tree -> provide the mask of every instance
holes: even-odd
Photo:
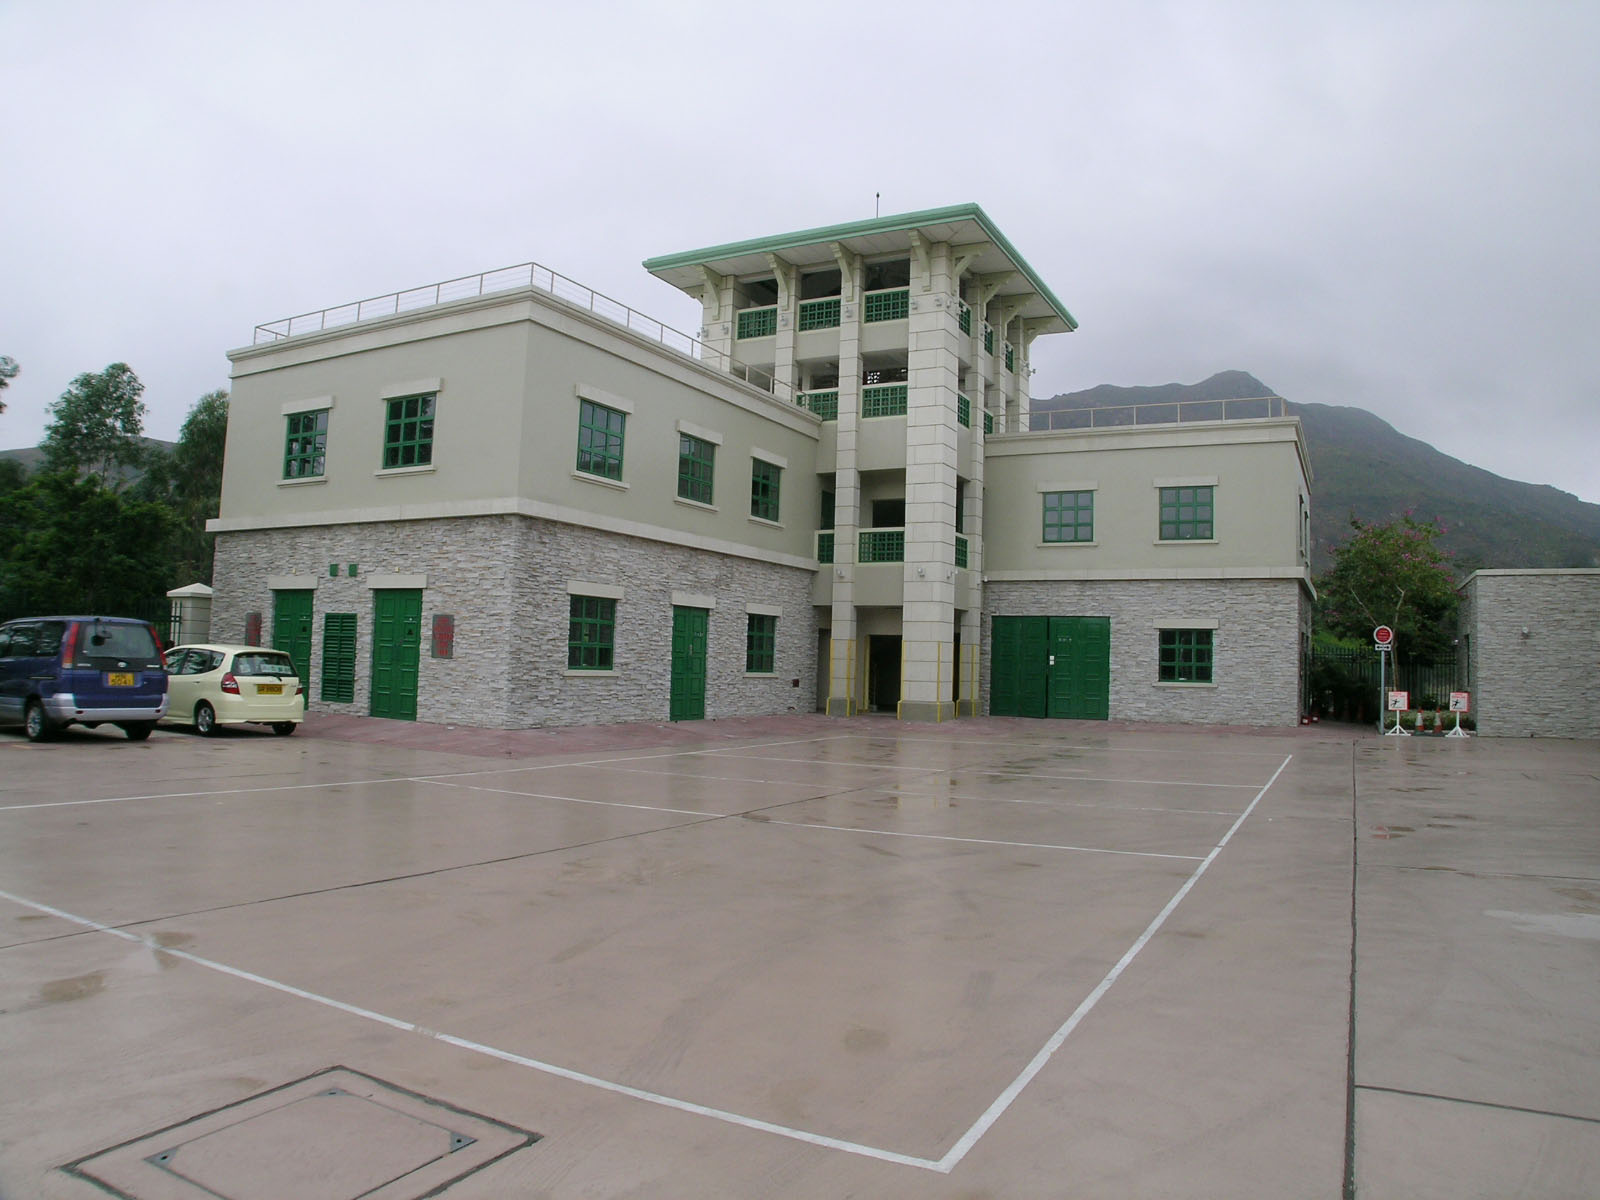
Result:
[[[47,470],[97,476],[108,486],[117,486],[121,468],[139,465],[143,455],[142,432],[146,407],[141,398],[144,386],[126,363],[113,363],[100,373],[82,373],[48,410],[52,418],[41,444]]]
[[[172,587],[168,555],[173,519],[162,505],[127,498],[104,487],[97,479],[80,480],[67,472],[36,475],[25,486],[0,496],[0,606],[15,611],[74,611],[111,613],[121,609],[135,611]]]
[[[1334,565],[1317,582],[1322,627],[1339,637],[1366,640],[1379,624],[1394,629],[1396,657],[1431,664],[1448,654],[1455,638],[1458,597],[1447,554],[1436,547],[1433,540],[1445,531],[1435,522],[1419,522],[1408,513],[1396,521],[1368,524],[1351,517],[1352,536],[1334,551]]]
[[[9,356],[0,355],[0,392],[2,392],[9,386],[10,382],[20,371],[20,366]],[[0,399],[0,413],[4,412],[6,407],[4,401]]]
[[[214,536],[206,532],[205,523],[219,514],[221,480],[228,416],[228,392],[218,389],[199,398],[181,428],[180,439],[170,454],[154,447],[146,459],[144,475],[134,489],[135,497],[168,505],[175,517],[171,556],[175,572],[182,582],[211,582]]]

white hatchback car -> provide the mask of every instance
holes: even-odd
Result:
[[[201,735],[214,735],[220,726],[250,723],[269,725],[276,735],[289,736],[303,719],[305,704],[302,685],[290,656],[282,651],[255,646],[220,644],[193,644],[174,647],[165,654],[168,688],[167,721],[193,725]]]

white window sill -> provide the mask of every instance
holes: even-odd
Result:
[[[785,527],[779,522],[764,518],[752,515],[747,518],[749,523],[775,529],[781,530]]]
[[[1037,543],[1037,549],[1084,548],[1094,548],[1101,544],[1096,540],[1088,541],[1069,541],[1043,542]]]
[[[1163,689],[1177,689],[1181,690],[1188,689],[1214,690],[1219,686],[1214,682],[1209,683],[1197,682],[1165,681],[1157,681],[1153,686]]]
[[[322,484],[328,483],[326,474],[319,476],[303,476],[290,479],[283,479],[277,482],[277,487],[289,487]]]
[[[1205,545],[1213,545],[1218,544],[1218,538],[1208,539],[1158,539],[1153,542],[1154,546],[1163,547]]]
[[[572,475],[574,479],[623,491],[629,490],[630,484],[619,480],[613,480],[603,476],[577,470],[573,470]]]
[[[381,468],[374,471],[374,476],[378,478],[434,473],[436,468],[432,463],[424,465],[418,465],[389,468]]]
[[[713,504],[709,504],[680,496],[674,498],[677,504],[699,510],[714,513],[720,510]]]
[[[615,669],[607,670],[588,670],[567,668],[563,673],[566,678],[588,678],[609,679],[618,677],[619,673]]]
[[[745,677],[751,679],[775,679],[780,677],[777,672],[754,672],[746,671]]]

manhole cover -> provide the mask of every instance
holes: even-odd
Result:
[[[484,1117],[343,1067],[335,1067],[68,1164],[61,1169],[129,1200],[413,1200],[435,1195],[464,1177],[539,1139],[539,1135]]]

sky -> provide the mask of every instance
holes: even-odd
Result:
[[[1030,3],[721,0],[412,3],[0,0],[0,351],[22,367],[1,398],[0,449],[36,444],[55,401],[77,375],[126,361],[146,384],[146,434],[173,440],[196,399],[228,384],[227,350],[249,344],[257,323],[532,260],[684,331],[699,328],[699,304],[641,270],[646,257],[893,213],[978,202],[1079,321],[1079,331],[1034,343],[1032,394],[1201,380],[1220,370],[1246,370],[1291,401],[1361,407],[1470,464],[1600,502],[1600,70],[1600,5],[1588,0]]]

